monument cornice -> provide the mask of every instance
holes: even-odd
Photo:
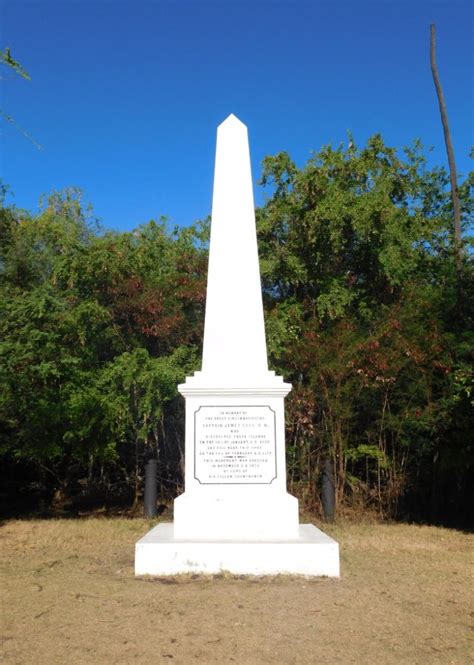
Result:
[[[293,387],[289,384],[283,384],[279,387],[273,387],[265,386],[249,388],[213,387],[192,387],[185,384],[178,385],[178,392],[185,397],[190,397],[197,396],[202,397],[206,396],[241,397],[245,396],[264,397],[285,397]]]
[[[187,377],[186,382],[182,384],[178,385],[178,392],[186,397],[203,397],[207,396],[226,397],[242,397],[246,396],[261,397],[284,397],[292,390],[292,385],[284,382],[282,377],[277,375],[273,372],[269,370],[268,375],[250,385],[248,381],[244,382],[233,379],[222,380],[211,376],[205,376],[202,372],[197,372],[191,377]]]

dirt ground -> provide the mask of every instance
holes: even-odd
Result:
[[[4,522],[0,529],[1,579],[0,662],[7,664],[74,664],[171,663],[304,664],[331,663],[464,664],[473,662],[472,556],[474,537],[458,531],[420,526],[345,523],[324,528],[341,543],[341,580],[279,577],[265,578],[244,578],[228,575],[163,578],[135,578],[133,572],[134,544],[153,524],[144,520],[94,519]]]

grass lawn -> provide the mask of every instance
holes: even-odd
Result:
[[[241,578],[227,574],[211,577],[135,578],[133,572],[134,544],[153,524],[142,519],[92,519],[7,521],[0,528],[1,574],[0,662],[7,664],[48,664],[195,663],[279,664],[394,663],[406,665],[431,663],[468,665],[473,657],[473,635],[472,572],[474,536],[456,530],[399,524],[342,523],[322,528],[341,543],[341,580],[292,578],[281,576],[269,578]]]

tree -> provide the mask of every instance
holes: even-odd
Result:
[[[455,306],[455,267],[449,249],[450,214],[446,191],[447,176],[443,169],[427,170],[419,143],[405,150],[403,159],[376,134],[361,150],[351,138],[348,149],[325,147],[300,170],[285,152],[265,159],[262,183],[271,188],[272,196],[258,214],[259,243],[265,296],[268,346],[274,368],[285,375],[295,387],[288,401],[290,479],[317,502],[316,482],[323,457],[330,455],[334,467],[338,502],[359,500],[396,513],[403,498],[417,494],[417,478],[423,477],[423,485],[440,486],[434,468],[442,457],[447,466],[449,441],[456,421],[466,437],[454,459],[464,480],[472,467],[467,422],[456,417],[456,372],[470,363],[465,354],[466,342],[474,344],[469,325],[456,329],[458,344],[453,336],[451,312]],[[471,205],[466,198],[462,204],[464,211]],[[425,500],[425,515],[432,508]],[[405,508],[414,506],[405,499]]]
[[[257,216],[268,350],[272,367],[294,384],[287,401],[287,457],[290,488],[311,508],[319,508],[319,484],[323,460],[330,459],[334,472],[338,506],[360,504],[386,515],[404,514],[430,520],[461,518],[474,472],[472,437],[474,286],[471,252],[465,253],[463,317],[456,317],[456,267],[452,247],[448,173],[439,167],[428,170],[419,143],[399,153],[376,134],[360,149],[352,139],[347,148],[326,146],[300,169],[285,152],[264,160],[263,180],[271,194]],[[38,216],[10,207],[0,207],[0,453],[4,481],[16,469],[23,469],[20,485],[28,496],[38,487],[60,498],[101,492],[101,502],[119,496],[139,499],[144,464],[149,456],[157,457],[162,496],[175,496],[182,481],[184,406],[176,385],[199,366],[203,331],[208,224],[170,231],[164,219],[153,220],[130,233],[101,232],[78,190],[71,189],[48,196]],[[472,175],[459,185],[462,224],[466,224],[473,208]]]
[[[438,71],[436,60],[436,29],[434,24],[430,25],[430,64],[439,104],[449,166],[453,212],[454,242],[454,249],[456,260],[456,267],[459,281],[461,279],[462,261],[463,252],[461,232],[461,217],[460,202],[458,190],[456,167],[454,154],[448,120],[447,111]]]
[[[0,264],[0,453],[11,459],[30,461],[39,467],[61,494],[81,472],[92,485],[98,472],[102,482],[122,477],[134,483],[136,497],[141,473],[139,466],[152,445],[160,441],[163,475],[176,477],[179,471],[179,441],[182,433],[176,430],[177,384],[196,364],[196,347],[201,341],[204,281],[201,273],[205,251],[193,229],[168,233],[164,222],[148,224],[129,234],[100,233],[78,190],[70,189],[50,196],[40,214],[35,217],[14,209],[2,209],[0,217],[5,233],[2,237]]]
[[[156,358],[151,357],[145,349],[139,348],[116,357],[111,363],[104,367],[98,378],[100,401],[111,443],[122,444],[129,448],[124,457],[133,457],[132,472],[134,488],[134,505],[137,505],[142,485],[144,462],[149,457],[162,458],[167,451],[163,449],[166,445],[164,430],[165,406],[177,397],[177,385],[185,379],[186,373],[193,370],[196,364],[196,359],[191,349],[179,346],[171,356]]]

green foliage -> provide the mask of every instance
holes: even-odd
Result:
[[[64,483],[74,465],[116,464],[129,476],[129,454],[123,450],[131,446],[138,464],[147,450],[158,449],[158,429],[177,394],[177,384],[197,366],[197,350],[202,334],[205,250],[193,229],[168,233],[164,221],[147,223],[131,234],[100,233],[90,211],[82,205],[80,192],[73,189],[51,195],[36,218],[14,209],[0,209],[2,232],[0,267],[0,452],[13,458],[35,461]]]
[[[25,79],[31,80],[29,75],[21,64],[12,57],[10,48],[6,47],[3,51],[0,51],[0,64],[12,69],[20,76]]]
[[[270,191],[266,204],[256,212],[270,364],[294,385],[287,401],[287,459],[290,488],[316,507],[321,461],[329,456],[333,463],[338,502],[361,502],[393,516],[402,510],[429,520],[460,512],[474,468],[473,419],[474,282],[468,228],[473,209],[471,173],[460,186],[466,250],[461,283],[457,278],[453,254],[450,199],[444,169],[427,169],[419,142],[403,151],[403,157],[376,135],[363,148],[326,146],[299,169],[285,152],[264,160],[262,182]],[[175,493],[181,479],[184,417],[176,386],[198,367],[203,329],[209,221],[186,229],[168,230],[165,219],[153,220],[130,233],[102,232],[76,189],[51,194],[36,217],[9,207],[0,206],[0,453],[5,460],[31,461],[60,488],[83,475],[109,489],[123,482],[139,494],[145,459],[157,456],[162,487]]]
[[[165,406],[176,397],[178,384],[184,381],[187,373],[193,371],[196,366],[196,356],[192,349],[179,347],[168,357],[152,358],[146,349],[138,348],[131,352],[124,352],[104,367],[98,380],[98,385],[101,395],[100,399],[108,428],[113,441],[121,442],[134,441],[151,447],[158,444],[158,437],[156,433],[157,424],[163,416]]]
[[[293,382],[295,393],[288,401],[290,480],[313,488],[322,457],[329,455],[333,461],[339,501],[362,498],[394,513],[402,496],[419,492],[431,506],[424,506],[425,514],[437,508],[435,487],[443,481],[435,467],[449,467],[461,486],[473,469],[472,420],[469,398],[472,375],[473,324],[472,254],[466,254],[462,312],[457,307],[455,268],[453,259],[450,202],[444,169],[427,170],[419,142],[404,150],[403,159],[376,134],[361,150],[351,141],[349,148],[326,146],[300,170],[284,152],[264,160],[262,182],[272,193],[257,215],[262,274],[267,312],[266,319],[270,355],[275,368]],[[465,232],[472,217],[471,174],[460,186]]]

